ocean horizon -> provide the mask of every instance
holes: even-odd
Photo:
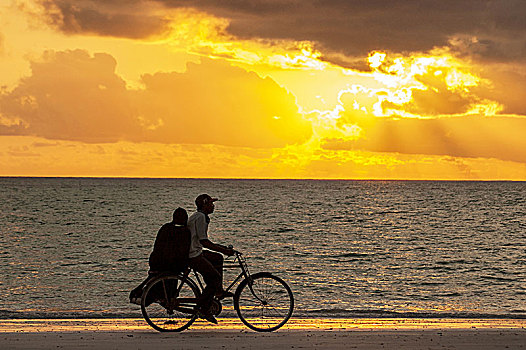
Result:
[[[244,177],[176,177],[124,176],[47,176],[49,175],[41,176],[1,175],[0,179],[10,179],[14,178],[23,179],[113,179],[146,180],[224,180],[257,181],[395,181],[434,182],[520,182],[526,182],[526,180],[506,179],[428,179],[396,178],[291,178],[284,178]]]

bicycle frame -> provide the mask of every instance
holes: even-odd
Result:
[[[252,290],[252,285],[251,276],[245,259],[240,252],[235,251],[235,255],[234,261],[228,264],[223,265],[223,270],[228,269],[241,269],[241,271],[237,277],[230,284],[225,290],[230,291],[243,277],[249,281],[249,287],[256,298],[258,298]],[[192,270],[201,290],[203,290],[204,286],[199,275],[195,270],[191,269]],[[185,273],[185,277],[188,277],[190,271],[186,271],[189,273]]]

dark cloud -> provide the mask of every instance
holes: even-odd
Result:
[[[518,0],[505,1],[483,0],[466,0],[462,1],[448,0],[407,0],[403,1],[373,0],[349,1],[345,0],[269,1],[262,0],[256,1],[165,0],[161,1],[169,6],[194,6],[209,12],[233,19],[229,29],[233,34],[243,37],[281,38],[318,41],[324,48],[354,56],[364,56],[367,52],[379,49],[399,52],[426,51],[434,47],[448,45],[453,38],[478,37],[478,43],[462,53],[493,59],[523,59],[526,41],[526,22],[523,17],[526,12],[526,2]]]
[[[398,119],[376,118],[373,124],[364,128],[362,138],[354,141],[348,141],[336,139],[326,139],[323,148],[337,150],[363,150],[377,152],[393,152],[407,154],[440,155],[457,157],[490,158],[526,163],[526,139],[523,134],[526,129],[526,118],[504,117],[486,117],[472,116],[470,117],[456,117],[433,119]]]
[[[190,7],[232,20],[229,32],[242,38],[255,38],[309,40],[318,42],[320,46],[334,53],[340,52],[352,56],[365,56],[369,51],[379,49],[397,52],[426,51],[437,46],[450,45],[461,54],[494,60],[524,60],[526,47],[526,2],[519,0],[496,1],[492,0],[406,0],[402,1],[382,0],[253,0],[249,1],[239,0],[226,1],[218,0],[155,0],[169,9]],[[138,37],[162,32],[165,28],[163,18],[148,17],[142,5],[153,2],[135,0],[128,2],[120,0],[44,0],[48,8],[55,7],[63,19],[61,25],[63,30],[71,32],[87,31],[107,35]],[[129,6],[144,13],[130,13]]]
[[[132,38],[136,39],[141,38],[145,38],[156,35],[161,35],[169,30],[169,21],[161,16],[148,14],[147,9],[140,5],[142,2],[138,0],[130,1],[124,1],[116,0],[112,1],[82,0],[42,0],[41,2],[46,13],[48,22],[63,31],[69,34],[95,34],[103,36],[110,36]]]
[[[299,114],[294,97],[269,78],[263,79],[257,75],[220,61],[205,60],[200,64],[188,64],[186,73],[159,73],[143,76],[144,90],[129,90],[123,80],[115,74],[116,61],[109,54],[96,54],[92,56],[81,50],[62,52],[48,52],[42,61],[32,63],[32,76],[23,79],[13,91],[0,93],[0,114],[4,119],[4,125],[0,124],[0,135],[29,135],[58,140],[72,140],[97,143],[123,140],[168,143],[207,144],[254,147],[278,147],[307,140],[311,134],[310,124]]]
[[[521,67],[517,65],[500,67],[496,65],[485,66],[481,76],[491,81],[491,86],[480,86],[473,89],[473,92],[482,98],[497,101],[503,105],[502,114],[509,114],[526,115],[526,71]]]

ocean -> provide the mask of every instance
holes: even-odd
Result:
[[[69,318],[141,317],[140,308],[128,302],[128,293],[146,277],[149,257],[157,231],[163,223],[170,221],[173,209],[182,207],[193,213],[195,196],[204,192],[220,198],[211,217],[209,236],[213,242],[232,245],[246,256],[251,272],[270,271],[287,281],[295,295],[295,317],[413,317],[526,318],[526,182],[383,181],[170,179],[54,178],[0,178],[0,318]],[[233,316],[231,303],[226,301],[224,315]]]

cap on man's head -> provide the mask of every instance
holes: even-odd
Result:
[[[203,207],[206,204],[210,202],[214,202],[218,200],[218,198],[213,198],[207,194],[202,194],[198,196],[197,196],[195,200],[195,203],[198,209]]]

